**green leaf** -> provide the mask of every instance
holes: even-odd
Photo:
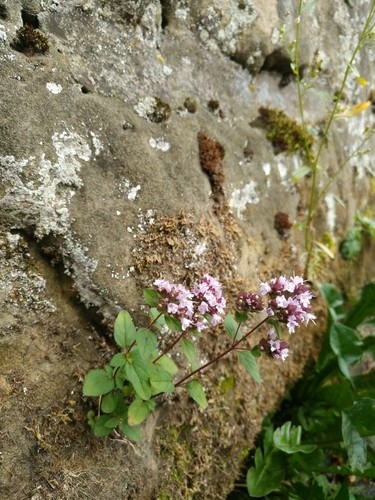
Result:
[[[363,356],[362,344],[361,340],[357,337],[355,330],[352,329],[340,323],[333,323],[329,331],[330,345],[332,349],[338,358],[338,361],[340,369],[347,379],[351,379],[351,375],[348,365],[352,364],[359,360]]]
[[[357,256],[361,252],[362,248],[362,229],[359,227],[355,227],[350,229],[347,234],[345,238],[340,245],[340,253],[343,259],[350,260]]]
[[[89,372],[86,377],[83,386],[83,395],[88,396],[94,397],[106,394],[114,389],[114,381],[113,376],[110,376],[105,370],[101,369],[94,369]]]
[[[107,416],[109,417],[107,421],[106,421],[104,425],[108,428],[113,429],[119,425],[123,420],[123,417],[118,415],[116,416]]]
[[[95,437],[102,437],[106,436],[111,433],[112,429],[112,428],[106,426],[106,424],[111,417],[107,415],[102,415],[95,419],[95,421],[90,424],[90,426],[94,433]]]
[[[238,332],[239,326],[239,324],[231,314],[227,314],[224,320],[224,328],[225,330],[232,339],[236,338],[236,340],[238,340],[243,337],[242,336],[240,332],[239,330]]]
[[[361,435],[375,435],[375,399],[371,398],[362,398],[354,403],[352,407],[345,410],[345,414],[346,413]]]
[[[301,434],[302,428],[299,426],[292,426],[292,422],[288,421],[281,427],[276,429],[273,436],[273,439],[275,447],[288,454],[291,454],[299,452],[304,453],[310,453],[314,451],[316,447],[315,445],[300,445],[301,438]]]
[[[375,283],[369,283],[363,287],[360,299],[356,305],[351,309],[345,320],[345,325],[354,329],[362,323],[367,319],[375,316]]]
[[[127,360],[124,353],[116,353],[112,358],[110,362],[110,366],[115,367],[120,367],[126,364]]]
[[[196,350],[195,345],[192,341],[183,338],[180,342],[180,346],[183,353],[186,358],[191,365],[192,369],[193,370],[197,369],[199,365],[196,356]]]
[[[150,382],[153,396],[160,393],[172,393],[174,390],[174,386],[172,376],[169,372],[160,367],[155,364],[152,369],[150,377]]]
[[[152,288],[148,289],[145,289],[143,293],[143,298],[146,304],[147,304],[151,307],[152,307],[156,308],[159,304],[160,300],[160,295],[157,291],[157,290],[156,290]]]
[[[159,312],[155,307],[152,307],[149,312],[150,318],[153,323],[153,327],[154,325],[160,332],[165,326],[165,319],[164,315]]]
[[[205,409],[208,405],[203,387],[199,380],[195,379],[188,383],[184,386],[188,393],[191,398],[198,403],[198,405]]]
[[[252,376],[255,381],[259,383],[261,380],[259,369],[256,359],[253,354],[249,351],[242,351],[238,353],[238,357],[239,361],[244,367],[248,373]]]
[[[131,426],[124,422],[122,422],[119,426],[120,429],[126,437],[132,441],[136,442],[140,441],[141,437],[141,432],[140,428],[135,426]]]
[[[156,335],[149,330],[144,328],[140,328],[137,332],[136,337],[137,346],[140,354],[144,359],[148,359],[150,355],[154,352],[157,346],[157,339]]]
[[[143,422],[147,418],[150,411],[149,407],[146,402],[140,399],[135,399],[130,405],[128,409],[128,422],[129,426],[137,426]]]
[[[311,167],[307,166],[303,166],[293,171],[292,176],[292,178],[294,183],[298,183],[300,179],[311,173]]]
[[[241,312],[236,311],[235,314],[234,318],[236,322],[241,323],[245,322],[249,317],[249,314]]]
[[[119,401],[119,396],[118,392],[110,392],[104,396],[101,402],[101,408],[102,412],[107,413],[112,413],[115,409]]]
[[[348,458],[350,466],[354,471],[356,470],[363,471],[366,465],[367,453],[365,440],[361,437],[356,428],[353,424],[350,418],[346,412],[342,412],[342,432],[344,443],[348,453]]]
[[[131,383],[135,391],[139,397],[145,400],[150,399],[151,395],[151,387],[149,381],[149,373],[148,366],[140,355],[140,354],[133,351],[131,361],[125,365],[125,369],[127,378]]]
[[[158,359],[154,364],[159,366],[172,375],[176,374],[178,370],[178,369],[176,365],[171,358],[166,355],[164,355]]]
[[[278,320],[271,318],[270,317],[267,321],[267,323],[274,327],[275,330],[278,338],[282,338],[282,332],[280,324]]]
[[[120,347],[125,348],[130,346],[134,341],[136,337],[136,329],[134,325],[131,317],[128,312],[123,310],[118,315],[115,321],[114,330],[114,337],[116,342]]]
[[[324,284],[319,288],[324,297],[327,302],[328,307],[332,322],[333,321],[338,321],[345,316],[344,305],[344,300],[342,294],[338,291],[334,285],[328,284]]]
[[[166,324],[169,329],[173,331],[181,332],[182,330],[181,322],[176,318],[173,316],[171,316],[166,314],[164,315]]]
[[[248,470],[246,480],[248,492],[253,497],[264,497],[274,491],[278,491],[285,474],[287,463],[285,456],[280,450],[273,449],[264,458],[260,448],[257,448],[255,454],[255,467],[252,467]]]

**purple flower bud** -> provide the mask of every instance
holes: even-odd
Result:
[[[238,293],[236,304],[237,310],[241,312],[258,312],[264,309],[262,298],[259,293],[251,293],[243,291]]]

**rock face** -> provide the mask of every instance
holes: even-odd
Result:
[[[303,157],[271,144],[264,129],[259,128],[259,109],[278,109],[298,120],[298,97],[287,48],[295,36],[297,1],[205,0],[200,2],[170,0],[0,1],[0,228],[1,282],[0,351],[5,368],[0,375],[4,480],[3,490],[8,498],[115,498],[222,498],[231,490],[243,450],[251,446],[263,416],[274,407],[288,385],[300,375],[306,362],[316,354],[322,324],[317,325],[316,338],[307,332],[293,338],[293,359],[281,367],[262,361],[263,385],[256,386],[228,360],[223,362],[206,382],[212,411],[204,414],[182,395],[162,404],[158,416],[146,425],[144,441],[136,448],[118,439],[96,442],[84,425],[89,403],[81,400],[81,381],[87,370],[105,361],[111,348],[111,327],[116,313],[124,306],[142,321],[141,290],[160,275],[178,280],[195,279],[207,271],[220,277],[230,298],[241,287],[256,287],[258,280],[282,273],[301,273],[305,264],[303,233],[295,227],[305,219],[311,180],[307,177],[293,183],[293,172],[304,165]],[[371,1],[351,3],[337,0],[307,6],[301,19],[300,70],[306,76],[314,60],[320,60],[316,88],[305,94],[305,119],[316,131],[332,102],[316,89],[335,94],[353,51],[353,38],[365,21]],[[355,212],[373,206],[373,155],[366,153],[349,161],[325,195],[314,224],[317,241],[325,231],[338,243],[352,223]],[[321,160],[323,184],[360,145],[365,127],[374,127],[370,108],[352,119],[336,121]],[[350,283],[350,273],[336,254],[330,275],[322,257],[318,277]],[[348,108],[368,98],[369,91],[350,76],[342,104]],[[371,81],[373,62],[370,51],[362,50],[354,61],[360,75]],[[370,253],[357,263],[357,281],[373,279]],[[215,337],[208,336],[202,343],[202,358],[219,348]],[[237,383],[229,395],[220,391],[220,381],[235,374]]]

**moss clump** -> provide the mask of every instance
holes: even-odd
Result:
[[[147,117],[151,122],[156,123],[160,123],[166,121],[170,117],[171,113],[171,108],[168,103],[163,102],[160,98],[156,97],[154,99],[154,105],[152,110],[148,112],[147,113]]]
[[[300,153],[303,156],[310,156],[312,147],[314,143],[314,139],[310,134],[306,133],[300,125],[294,120],[286,115],[283,111],[264,107],[259,108],[259,116],[251,125],[266,129],[266,138],[271,142],[276,154],[283,152],[290,154]]]
[[[27,24],[21,28],[17,32],[17,38],[12,45],[14,49],[27,55],[32,56],[37,53],[44,54],[49,50],[49,46],[48,39],[37,29],[35,29]]]

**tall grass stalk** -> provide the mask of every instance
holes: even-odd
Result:
[[[307,165],[311,172],[311,185],[305,229],[304,237],[305,241],[305,248],[307,255],[305,270],[307,276],[309,273],[309,266],[313,249],[313,224],[316,207],[328,190],[333,182],[352,158],[360,154],[361,149],[373,134],[370,133],[366,135],[360,145],[338,168],[335,174],[328,180],[319,193],[318,191],[319,171],[319,161],[324,147],[328,142],[331,129],[335,116],[337,115],[339,106],[347,83],[348,78],[353,69],[355,59],[360,50],[365,46],[374,41],[375,37],[375,0],[372,0],[369,11],[362,30],[358,35],[357,42],[352,52],[348,62],[338,91],[336,95],[321,136],[314,153],[309,146],[307,140],[308,135],[305,116],[304,93],[304,85],[303,78],[300,71],[300,62],[299,58],[301,34],[301,21],[305,7],[305,0],[299,0],[296,23],[296,35],[294,43],[294,47],[292,63],[292,68],[296,77],[298,97],[298,103],[301,125],[304,131],[305,140],[304,145]]]

